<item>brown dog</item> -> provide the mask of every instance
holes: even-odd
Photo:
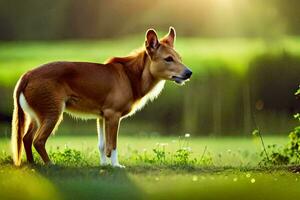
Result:
[[[159,41],[156,32],[152,29],[148,30],[146,34],[145,49],[127,57],[114,57],[104,64],[81,62],[55,62],[43,65],[24,74],[17,83],[14,93],[14,110],[12,128],[12,143],[14,164],[19,166],[21,162],[22,142],[23,141],[28,162],[33,163],[32,143],[46,164],[51,162],[45,148],[45,144],[49,136],[60,123],[64,111],[76,116],[92,118],[97,119],[99,142],[99,148],[101,155],[101,164],[107,164],[106,157],[111,157],[111,162],[114,167],[124,167],[118,163],[117,148],[117,138],[120,120],[125,117],[133,114],[136,110],[141,109],[147,100],[155,98],[163,88],[165,80],[171,80],[180,84],[191,77],[192,73],[186,66],[182,64],[180,56],[174,49],[175,31],[171,26],[169,32],[164,38]]]

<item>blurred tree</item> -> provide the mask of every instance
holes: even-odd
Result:
[[[230,0],[226,1],[222,0],[189,0],[183,1],[179,0],[165,1],[114,0],[110,1],[100,0],[88,0],[84,1],[76,0],[42,0],[38,1],[34,0],[21,1],[15,0],[2,0],[0,3],[0,23],[1,27],[0,40],[26,40],[77,38],[100,38],[115,37],[126,34],[134,34],[144,32],[146,28],[153,26],[159,29],[163,28],[166,29],[171,25],[175,26],[177,30],[182,35],[197,36],[223,37],[234,36],[253,36],[276,37],[282,34],[300,34],[300,29],[299,23],[300,17],[298,10],[300,3],[296,0],[271,0],[267,1],[253,0],[236,1]]]

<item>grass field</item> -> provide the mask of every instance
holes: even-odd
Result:
[[[126,169],[114,169],[110,167],[100,167],[97,146],[97,136],[66,136],[58,131],[57,135],[51,137],[46,146],[55,165],[44,166],[35,152],[37,165],[27,165],[24,157],[22,166],[18,169],[12,165],[8,136],[10,132],[7,126],[1,134],[7,136],[0,138],[0,199],[129,199],[278,199],[300,199],[300,173],[291,166],[270,166],[260,165],[262,148],[260,140],[251,136],[241,138],[237,137],[178,137],[144,136],[120,136],[118,148],[121,164],[127,165]],[[112,56],[122,56],[142,45],[144,36],[116,40],[94,41],[4,42],[0,42],[0,88],[12,88],[21,74],[30,69],[45,63],[58,60],[101,62]],[[246,71],[250,61],[260,54],[285,50],[292,54],[300,54],[300,39],[295,37],[287,37],[275,42],[265,41],[261,39],[244,39],[240,38],[228,39],[214,39],[178,38],[176,45],[186,64],[193,67],[194,74],[199,75],[204,70],[224,67],[228,67],[242,76]],[[287,143],[288,137],[265,137],[266,144],[275,144],[282,145]],[[88,132],[84,126],[72,125],[73,129],[65,128],[62,132]],[[148,130],[140,123],[135,123],[135,130]],[[11,109],[7,102],[0,102],[5,109]],[[270,119],[272,125],[277,123]]]
[[[254,138],[212,138],[146,137],[138,137],[120,136],[119,141],[120,161],[128,167],[124,169],[114,169],[110,167],[100,167],[98,163],[97,136],[75,137],[55,135],[48,142],[47,147],[55,164],[51,166],[44,166],[38,159],[38,164],[32,167],[24,162],[20,169],[12,166],[9,154],[9,140],[4,138],[0,139],[0,147],[2,151],[0,158],[1,163],[0,168],[0,199],[7,199],[143,199],[255,199],[298,199],[300,194],[300,173],[294,173],[286,168],[259,166],[261,148],[260,141]],[[187,162],[177,163],[174,156],[180,147],[191,147],[191,152]],[[264,139],[267,144],[277,144],[281,145],[287,143],[287,138],[277,137],[268,137]],[[165,160],[159,160],[153,149],[163,149],[166,154]]]

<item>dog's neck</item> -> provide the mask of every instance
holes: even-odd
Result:
[[[115,57],[109,60],[108,63],[119,63],[123,65],[124,69],[124,70],[130,81],[133,93],[133,96],[135,100],[141,99],[154,89],[155,87],[162,80],[160,80],[156,78],[151,74],[150,69],[151,60],[145,50],[143,50],[133,55],[125,57]]]

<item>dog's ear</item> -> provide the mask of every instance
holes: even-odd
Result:
[[[159,44],[158,38],[156,33],[154,29],[148,29],[146,33],[146,37],[145,46],[147,51],[150,56],[154,53],[154,51],[158,48]]]
[[[169,28],[169,33],[165,36],[162,38],[161,42],[164,43],[173,48],[174,46],[174,44],[176,36],[176,32],[174,28],[172,27]]]

